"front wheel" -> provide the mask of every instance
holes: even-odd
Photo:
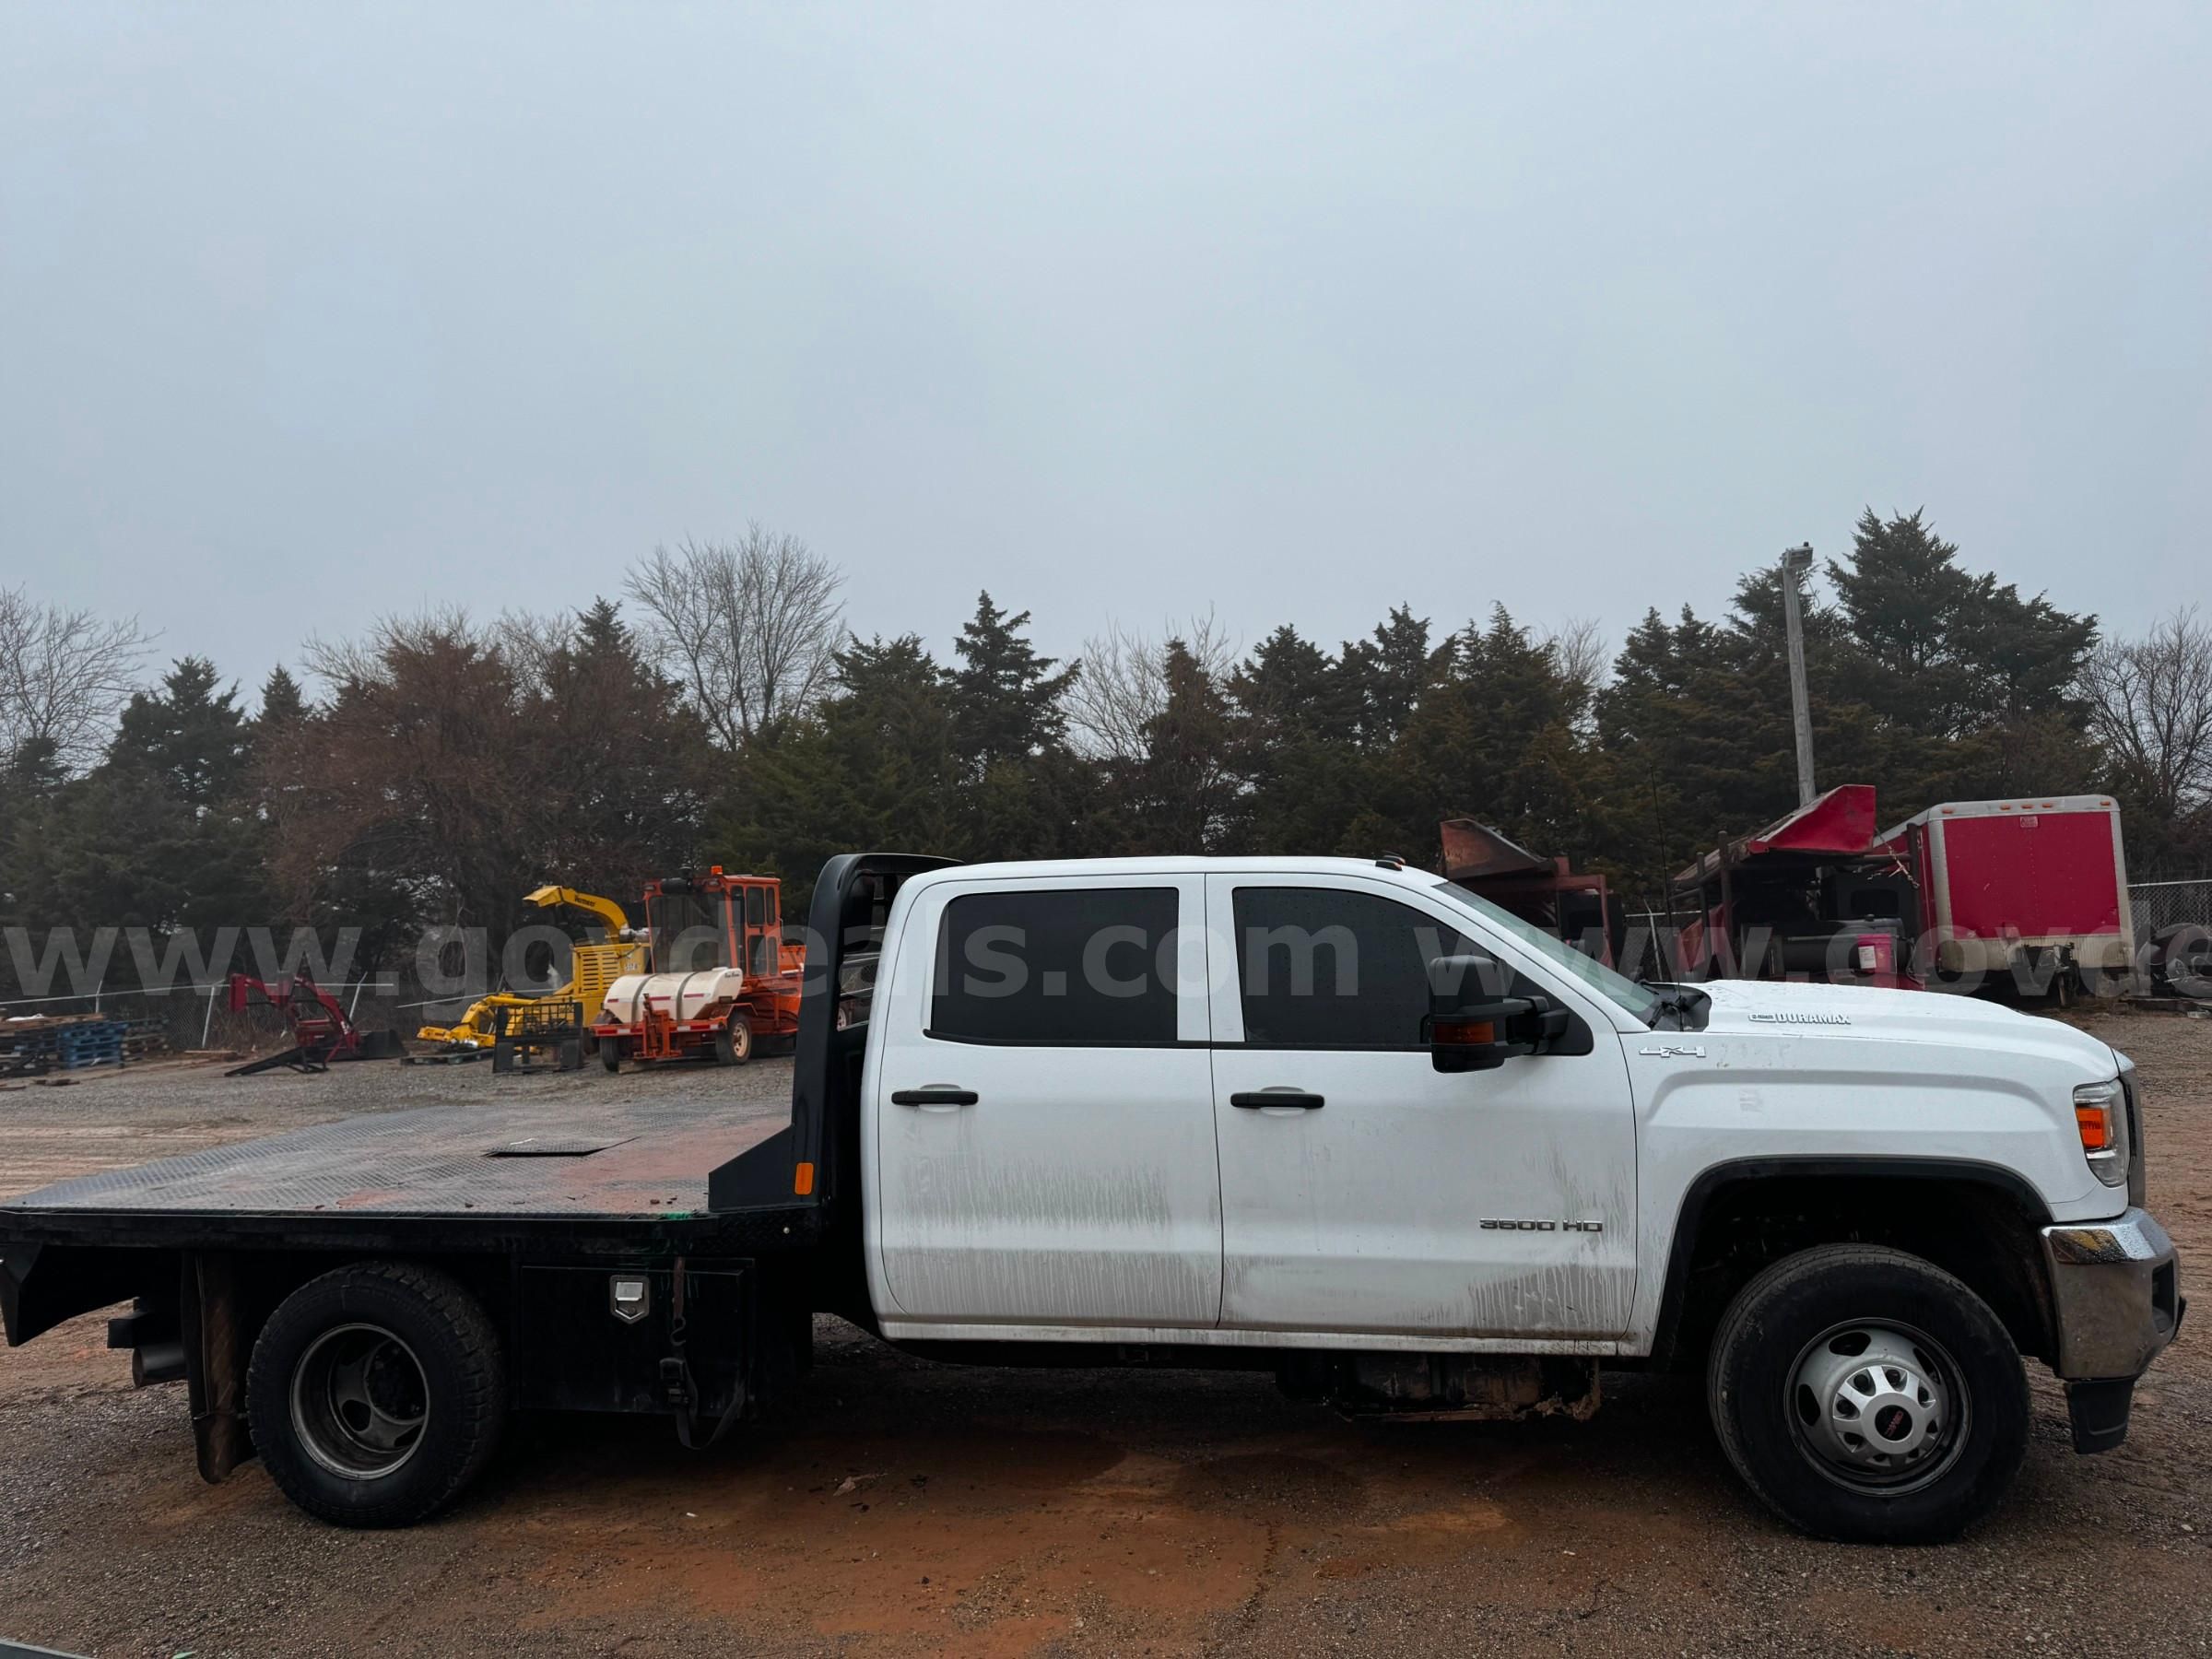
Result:
[[[1765,1269],[1736,1297],[1721,1322],[1708,1361],[1708,1403],[1724,1451],[1753,1492],[1784,1520],[1816,1535],[1853,1542],[1924,1543],[1949,1539],[1990,1512],[2006,1491],[2024,1457],[2030,1415],[2021,1360],[2000,1320],[1966,1284],[1919,1257],[1881,1246],[1833,1245],[1805,1251]]]
[[[370,1527],[408,1525],[445,1509],[482,1470],[497,1444],[505,1412],[505,1377],[499,1336],[480,1304],[462,1284],[442,1272],[406,1262],[370,1262],[342,1267],[309,1282],[281,1302],[256,1341],[248,1373],[248,1408],[256,1447],[276,1485],[302,1510],[338,1525]]]

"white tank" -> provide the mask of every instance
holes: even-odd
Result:
[[[601,1009],[603,1022],[628,1025],[641,1025],[649,1008],[680,1021],[699,1020],[718,1004],[725,1004],[743,995],[746,976],[736,969],[719,967],[681,974],[634,974],[620,976],[609,985]]]

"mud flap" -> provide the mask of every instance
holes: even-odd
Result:
[[[2065,1386],[2073,1448],[2079,1454],[2097,1455],[2118,1448],[2127,1438],[2136,1378],[2106,1380],[2071,1381]]]
[[[180,1298],[180,1323],[198,1470],[204,1481],[214,1485],[255,1455],[246,1415],[245,1381],[250,1357],[242,1316],[240,1277],[235,1258],[223,1253],[187,1254],[183,1263]]]

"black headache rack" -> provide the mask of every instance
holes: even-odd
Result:
[[[892,898],[910,877],[957,864],[957,860],[924,854],[863,853],[836,855],[824,866],[810,910],[789,1124],[711,1171],[707,1208],[720,1222],[753,1221],[779,1231],[779,1242],[821,1246],[816,1270],[817,1306],[869,1321],[857,1203],[840,1203],[846,1194],[857,1198],[860,1165],[860,1105],[869,996],[854,988],[873,976],[847,971],[879,954]]]

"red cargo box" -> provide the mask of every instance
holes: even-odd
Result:
[[[1941,803],[1881,836],[1882,848],[1905,859],[1918,884],[1921,929],[1935,946],[1936,965],[1949,972],[1999,972],[2054,953],[2086,970],[2125,972],[2132,963],[2134,944],[2119,811],[2109,797],[2080,796]]]

